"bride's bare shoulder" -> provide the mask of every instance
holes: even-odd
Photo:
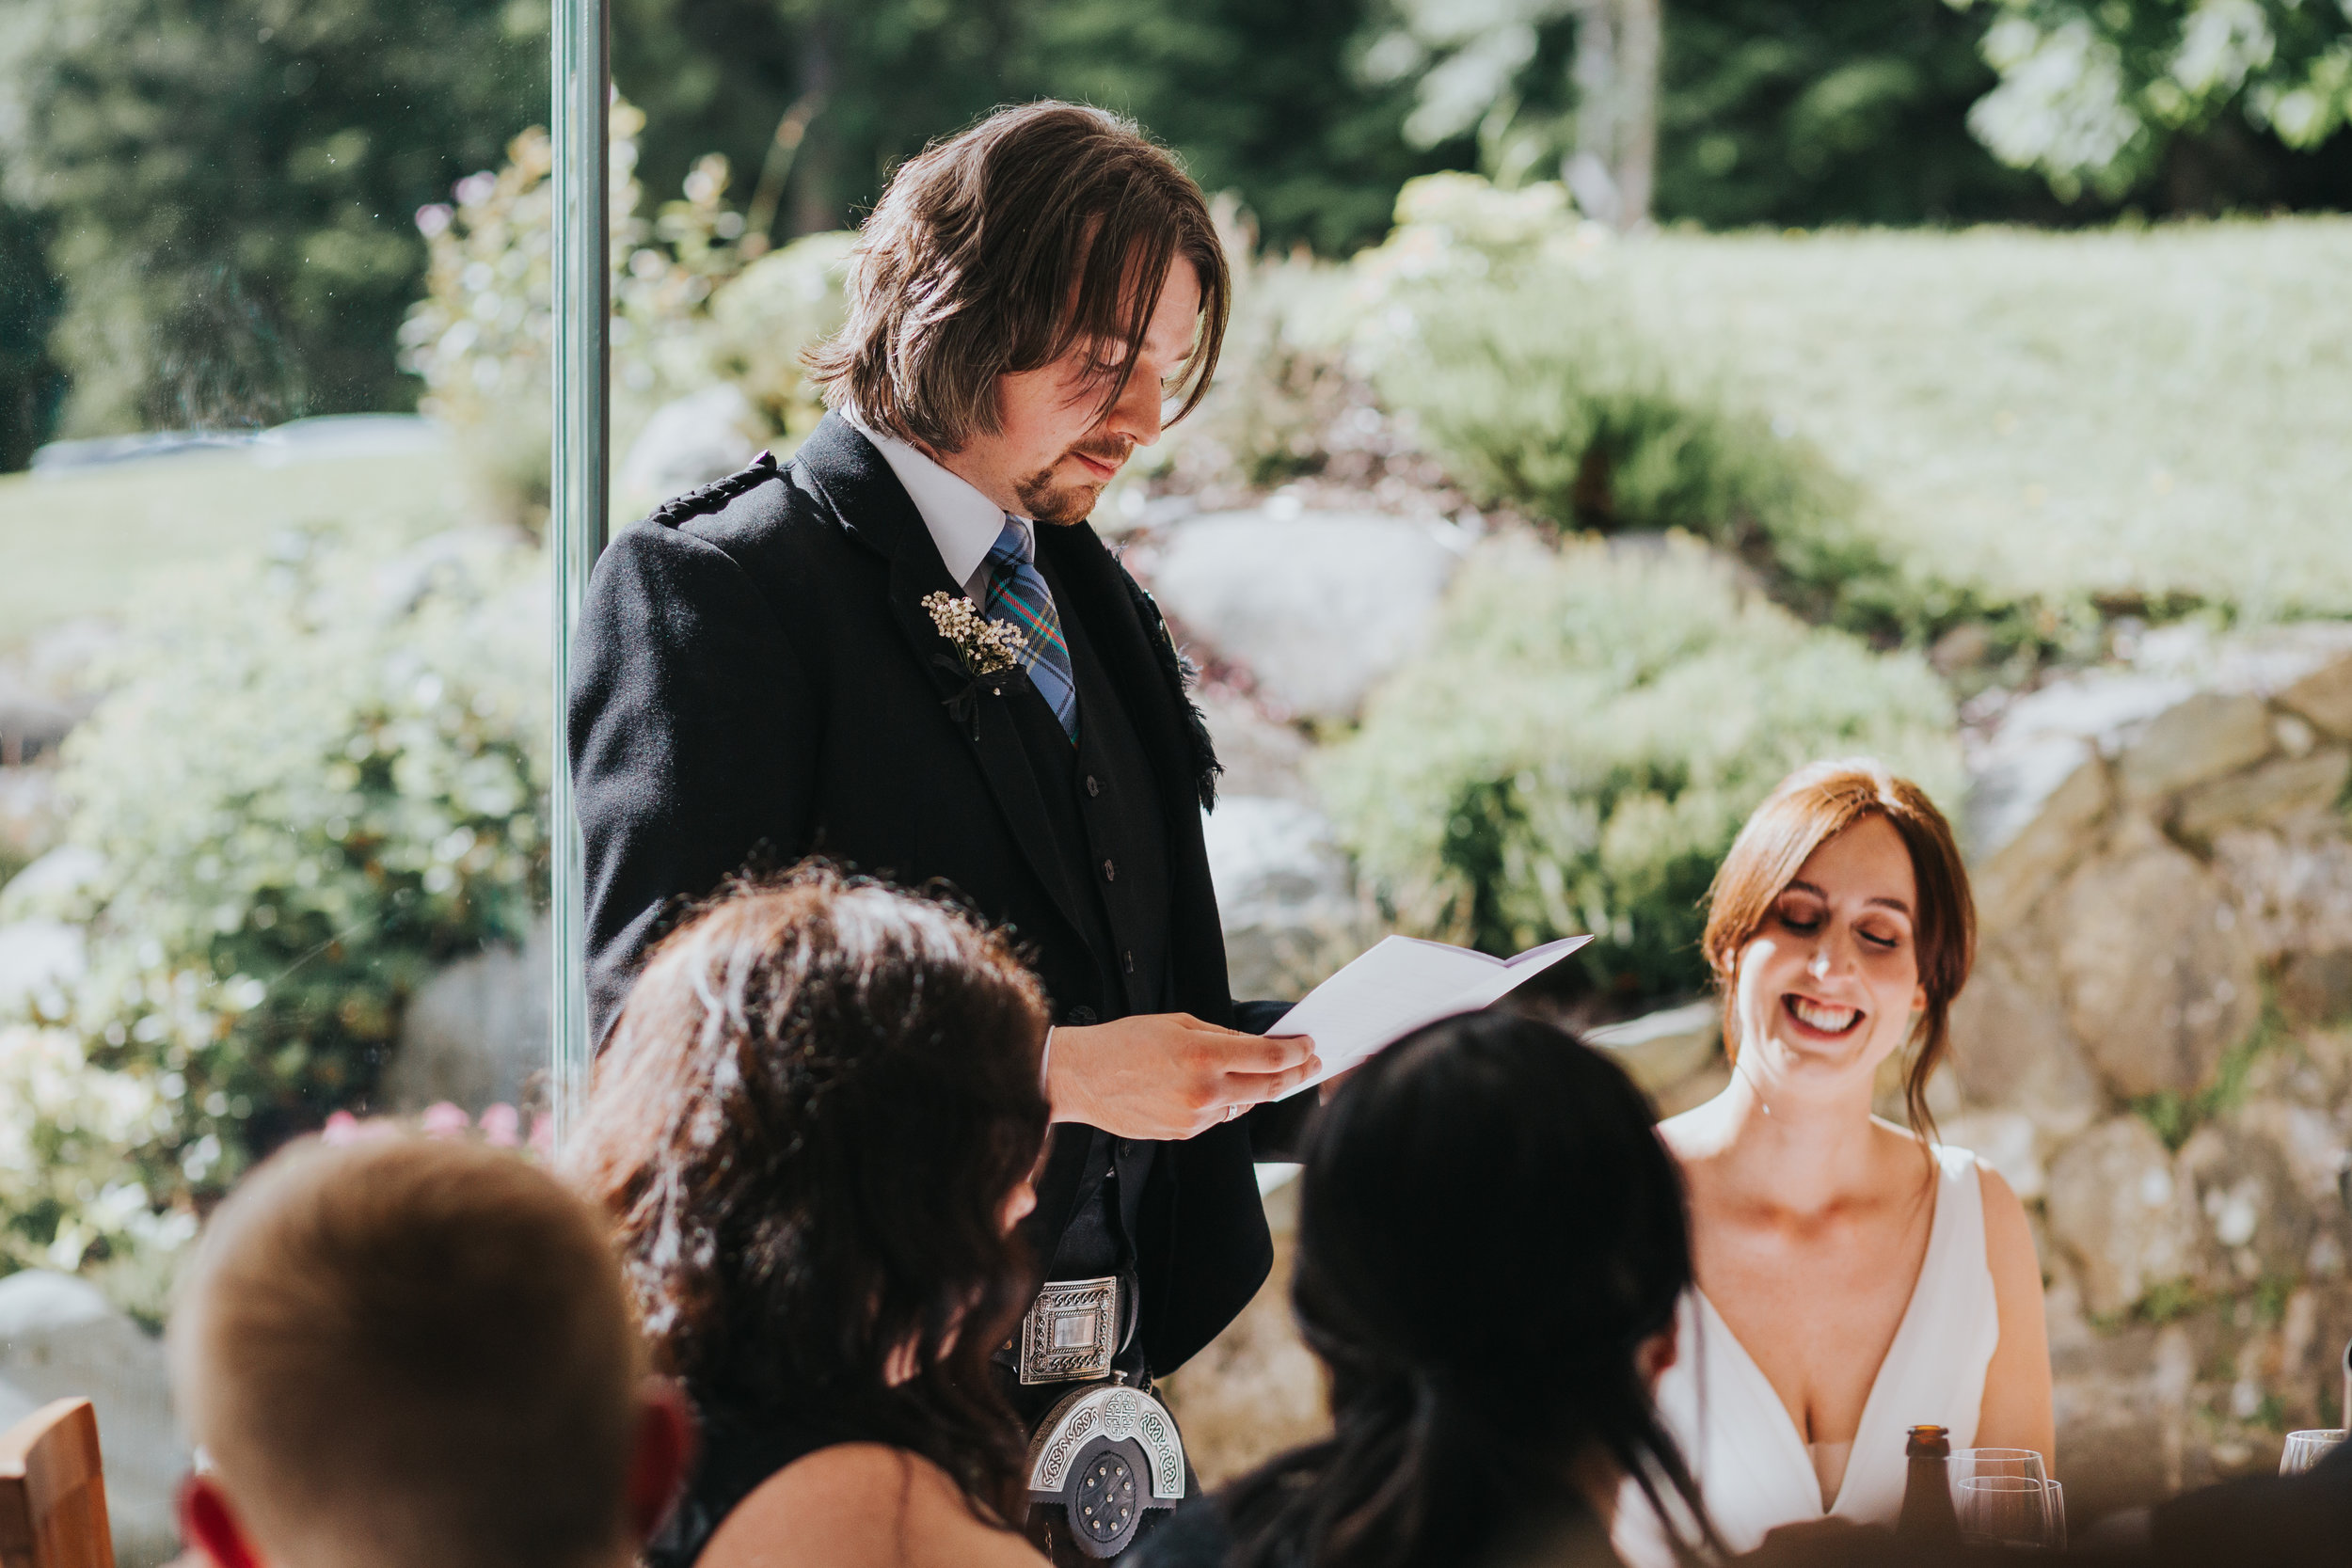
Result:
[[[932,1565],[973,1564],[979,1568],[1043,1568],[1044,1560],[1020,1535],[975,1513],[952,1479],[930,1459],[878,1443],[848,1443],[822,1449],[796,1461],[763,1482],[729,1513],[698,1560],[698,1568],[797,1568],[803,1564],[837,1568],[929,1568]]]

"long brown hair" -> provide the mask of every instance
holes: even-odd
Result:
[[[1926,1100],[1927,1084],[1949,1050],[1949,1006],[1964,986],[1974,963],[1977,919],[1967,872],[1948,822],[1917,784],[1896,776],[1873,758],[1851,758],[1813,763],[1787,777],[1746,821],[1713,879],[1702,947],[1723,996],[1724,1049],[1736,1060],[1738,1050],[1736,979],[1739,958],[1807,859],[1824,844],[1866,816],[1882,816],[1895,829],[1908,850],[1915,880],[1915,948],[1927,1004],[1915,1034],[1916,1053],[1904,1074],[1906,1112],[1915,1132],[1931,1141],[1935,1126]]]
[[[1175,158],[1128,119],[1095,108],[1049,100],[998,111],[962,133],[928,148],[898,169],[865,225],[850,263],[846,325],[805,358],[833,406],[848,405],[879,429],[945,452],[961,449],[970,436],[997,430],[996,377],[1048,366],[1076,344],[1090,344],[1105,388],[1097,417],[1123,394],[1173,262],[1191,263],[1202,293],[1199,332],[1182,384],[1181,420],[1206,395],[1231,308],[1229,270],[1205,200]]]
[[[684,1379],[696,1400],[889,1443],[937,1462],[975,1503],[1016,1518],[1021,1433],[987,1363],[1027,1303],[1029,1259],[1001,1224],[1007,1199],[1037,1162],[1049,1118],[1038,1073],[1047,1018],[1041,989],[1003,938],[950,906],[814,865],[777,881],[738,883],[695,914],[655,949],[615,1024],[565,1164],[570,1176],[612,1216],[629,1292],[659,1367]],[[885,1373],[912,1350],[912,1375],[895,1382]]]

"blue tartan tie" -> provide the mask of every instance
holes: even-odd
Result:
[[[994,569],[982,612],[989,621],[1013,624],[1026,640],[1023,664],[1034,686],[1048,702],[1074,746],[1078,726],[1078,707],[1071,658],[1048,586],[1032,562],[1032,541],[1027,525],[1009,517],[987,559]]]

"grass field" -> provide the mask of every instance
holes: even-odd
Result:
[[[109,613],[135,592],[199,562],[260,551],[288,528],[325,524],[406,538],[421,537],[463,520],[468,514],[458,476],[448,459],[437,455],[345,457],[264,468],[245,452],[215,451],[102,467],[62,477],[0,475],[0,652],[15,646],[43,626],[83,615]]]
[[[1869,488],[1869,524],[1905,566],[1997,602],[2081,594],[2122,604],[2185,594],[2256,617],[2352,614],[2352,218],[2252,221],[2063,234],[1997,230],[1661,237],[1618,251],[1635,310],[1681,357],[1814,442]]]

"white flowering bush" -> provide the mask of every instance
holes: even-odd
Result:
[[[110,694],[64,749],[69,840],[87,866],[83,877],[0,894],[0,919],[40,915],[84,926],[87,970],[71,986],[44,988],[21,1022],[74,1043],[96,1085],[137,1085],[98,1121],[89,1164],[139,1183],[151,1209],[172,1210],[223,1190],[254,1152],[368,1098],[393,1042],[405,999],[437,966],[488,942],[522,940],[544,885],[548,683],[545,576],[537,554],[499,533],[467,532],[392,553],[316,534],[294,539],[272,560],[183,578],[128,614],[131,634],[101,673]],[[11,1209],[9,1221],[71,1252],[75,1225],[104,1234],[88,1213],[48,1220]],[[112,1190],[94,1175],[85,1210]]]
[[[16,1024],[0,1026],[0,1269],[41,1267],[99,1274],[115,1298],[150,1321],[160,1319],[173,1264],[198,1228],[194,1204],[157,1194],[142,1174],[143,1158],[169,1139],[174,1126],[173,1076],[151,1063],[108,1069],[93,1064],[82,1039],[66,1028]]]
[[[821,404],[800,362],[800,349],[837,327],[842,316],[842,271],[853,234],[812,235],[771,253],[724,200],[731,172],[723,155],[706,155],[686,177],[683,195],[645,217],[635,168],[644,112],[620,101],[612,110],[609,201],[612,306],[611,393],[614,449],[621,451],[660,404],[722,380],[736,382],[778,437],[796,442],[821,417]],[[451,427],[499,514],[534,527],[546,512],[551,405],[553,151],[545,130],[533,127],[513,140],[505,166],[459,180],[452,202],[428,205],[416,215],[429,250],[427,291],[402,325],[402,366],[427,383],[421,410]]]
[[[1598,939],[1577,957],[1601,990],[1629,1002],[1686,992],[1703,984],[1700,898],[1743,817],[1789,769],[1821,756],[1873,753],[1952,807],[1962,778],[1951,699],[1923,661],[1910,654],[1882,655],[1843,632],[1809,626],[1741,585],[1732,566],[1692,538],[1671,535],[1657,548],[1573,542],[1555,552],[1523,537],[1492,541],[1472,556],[1451,590],[1428,651],[1375,692],[1359,732],[1325,754],[1320,781],[1340,829],[1389,912],[1404,928],[1505,954],[1564,935],[1591,931]]]

